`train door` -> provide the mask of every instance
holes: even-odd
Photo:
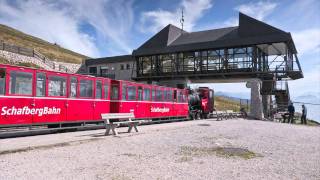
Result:
[[[35,109],[34,111],[35,106],[33,97],[33,88],[34,74],[34,70],[27,70],[23,68],[6,68],[8,69],[1,68],[0,73],[2,77],[2,83],[5,77],[6,82],[4,85],[7,93],[2,93],[8,95],[1,97],[1,123],[6,125],[11,124],[31,124],[33,119],[33,114],[35,114]]]
[[[69,79],[69,85],[68,92],[69,90],[67,104],[66,103],[67,112],[67,120],[69,121],[73,121],[80,120],[81,118],[79,113],[78,112],[77,102],[79,101],[79,92],[78,87],[79,81],[77,76],[70,76]]]
[[[73,101],[72,107],[78,115],[77,115],[80,119],[78,120],[91,120],[93,119],[94,109],[94,90],[95,90],[94,86],[95,86],[94,82],[94,78],[88,77],[78,77],[79,81],[78,85],[79,95],[77,101]],[[71,106],[71,104],[68,105]]]
[[[137,86],[137,99],[135,113],[136,111],[135,115],[136,113],[136,118],[141,118],[146,117],[146,104],[143,100],[143,87],[141,86]]]
[[[120,81],[117,81],[111,80],[110,85],[111,83],[110,96],[110,112],[113,113],[119,113],[120,111],[120,100],[121,96]]]
[[[174,109],[173,98],[173,90],[172,88],[168,88],[166,91],[166,104],[167,112],[167,116],[175,116],[175,114],[173,110]]]
[[[95,84],[95,93],[94,110],[94,115],[93,119],[96,120],[101,119],[101,113],[108,113],[109,111],[109,103],[104,96],[104,88],[102,87],[108,87],[108,82],[105,81],[103,85],[103,79],[96,79]]]
[[[143,89],[143,98],[141,111],[145,111],[143,113],[145,118],[146,116],[147,118],[151,116],[150,114],[151,104],[152,104],[151,97],[151,87],[149,86],[145,86]]]
[[[177,89],[174,89],[173,92],[173,101],[172,105],[173,103],[172,113],[174,116],[178,116],[178,109],[177,105],[178,107],[177,98]]]
[[[127,83],[127,96],[126,101],[124,101],[122,102],[126,104],[122,106],[123,110],[123,111],[128,113],[130,112],[134,112],[135,116],[139,116],[139,112],[136,111],[137,99],[137,88],[136,84]]]
[[[35,106],[41,110],[42,110],[42,113],[39,113],[38,116],[35,116],[34,121],[36,123],[54,123],[66,121],[67,115],[66,108],[67,102],[66,97],[67,99],[67,76],[59,73],[55,73],[47,72],[46,75],[42,72],[36,72],[36,89]],[[43,85],[46,84],[46,86]]]

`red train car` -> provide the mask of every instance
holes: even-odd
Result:
[[[97,78],[83,75],[62,73],[8,65],[0,65],[0,108],[1,112],[0,121],[0,127],[9,126],[16,126],[40,124],[54,124],[52,125],[71,123],[101,121],[100,114],[110,112],[110,102],[109,95],[110,79],[106,78]]]
[[[136,119],[159,119],[188,118],[188,112],[187,91],[183,89],[172,88],[160,86],[143,84],[127,81],[119,81],[106,78],[86,76],[87,75],[71,74],[7,65],[0,65],[0,127],[35,125],[48,125],[48,127],[56,127],[73,124],[101,122],[101,113],[117,113],[134,112]]]
[[[122,113],[134,112],[136,119],[163,119],[182,118],[186,119],[188,116],[187,90],[167,87],[137,83],[136,82],[111,80],[111,101],[110,103],[111,107],[110,112],[117,113],[117,112]]]

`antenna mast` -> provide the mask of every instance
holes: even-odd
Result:
[[[182,15],[180,20],[181,26],[181,33],[183,33],[184,17],[183,11],[183,7],[181,10],[181,15]]]

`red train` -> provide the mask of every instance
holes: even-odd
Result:
[[[57,127],[63,125],[78,123],[97,122],[101,121],[100,113],[115,113],[134,112],[136,118],[141,119],[169,119],[176,118],[185,119],[189,116],[187,96],[187,90],[153,85],[148,85],[134,82],[113,80],[106,78],[94,77],[83,75],[62,73],[36,69],[0,64],[0,127],[34,125],[48,125],[48,127]]]

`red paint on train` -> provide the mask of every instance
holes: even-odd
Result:
[[[37,124],[49,124],[72,123],[101,121],[100,113],[117,113],[134,112],[136,118],[147,119],[170,117],[182,117],[186,118],[188,115],[187,90],[144,84],[134,82],[113,80],[106,78],[94,77],[76,74],[69,74],[8,65],[0,65],[0,127]]]

